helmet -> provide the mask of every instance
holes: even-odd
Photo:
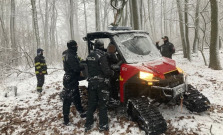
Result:
[[[40,48],[38,48],[37,51],[37,55],[42,55],[44,50]]]
[[[96,49],[103,49],[104,47],[104,41],[102,40],[98,40],[98,38],[95,42],[95,44],[94,44]]]
[[[67,42],[67,45],[68,49],[76,50],[77,48],[77,42],[75,40],[71,40]]]

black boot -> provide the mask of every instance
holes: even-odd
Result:
[[[78,113],[80,113],[80,117],[83,118],[85,118],[87,114],[87,112],[85,111],[81,112]]]
[[[87,132],[91,130],[93,126],[93,124],[89,125],[85,125],[85,132]]]
[[[64,125],[68,125],[69,121],[69,115],[64,115]]]
[[[99,130],[101,132],[110,130],[109,129],[108,124],[105,125],[101,126],[100,125]]]

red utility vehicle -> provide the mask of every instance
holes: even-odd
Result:
[[[116,67],[117,78],[115,83],[119,83],[115,89],[112,90],[118,89],[118,95],[120,99],[120,107],[130,116],[132,120],[138,122],[139,126],[148,134],[155,135],[163,133],[167,130],[167,126],[166,122],[161,114],[158,109],[157,103],[172,103],[179,104],[181,99],[188,110],[192,112],[201,112],[205,111],[210,108],[210,103],[208,99],[191,85],[187,84],[186,78],[187,78],[183,71],[180,68],[176,67],[176,64],[174,60],[168,58],[162,57],[159,51],[153,43],[147,32],[143,31],[139,31],[131,30],[126,27],[112,27],[110,31],[89,33],[87,35],[84,39],[88,44],[88,52],[90,53],[94,48],[94,42],[97,38],[105,41],[105,45],[111,42],[115,45],[116,51],[114,52],[117,57],[119,61],[114,67]],[[115,84],[110,84],[115,86]]]

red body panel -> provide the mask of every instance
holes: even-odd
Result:
[[[120,76],[120,101],[123,102],[124,102],[124,84],[132,77],[141,71],[152,73],[155,77],[158,77],[162,79],[165,79],[164,74],[171,71],[176,70],[176,65],[174,60],[168,58],[164,58],[164,57],[162,58],[157,60],[146,62],[135,64],[123,64],[121,65]]]

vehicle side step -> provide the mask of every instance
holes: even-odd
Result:
[[[141,128],[147,133],[145,134],[154,135],[158,135],[163,133],[167,130],[167,126],[166,122],[163,117],[159,111],[155,106],[151,105],[149,100],[146,98],[139,98],[137,99],[130,99],[128,102],[128,106],[127,111],[129,116],[131,116],[132,120],[138,122],[140,128]]]

